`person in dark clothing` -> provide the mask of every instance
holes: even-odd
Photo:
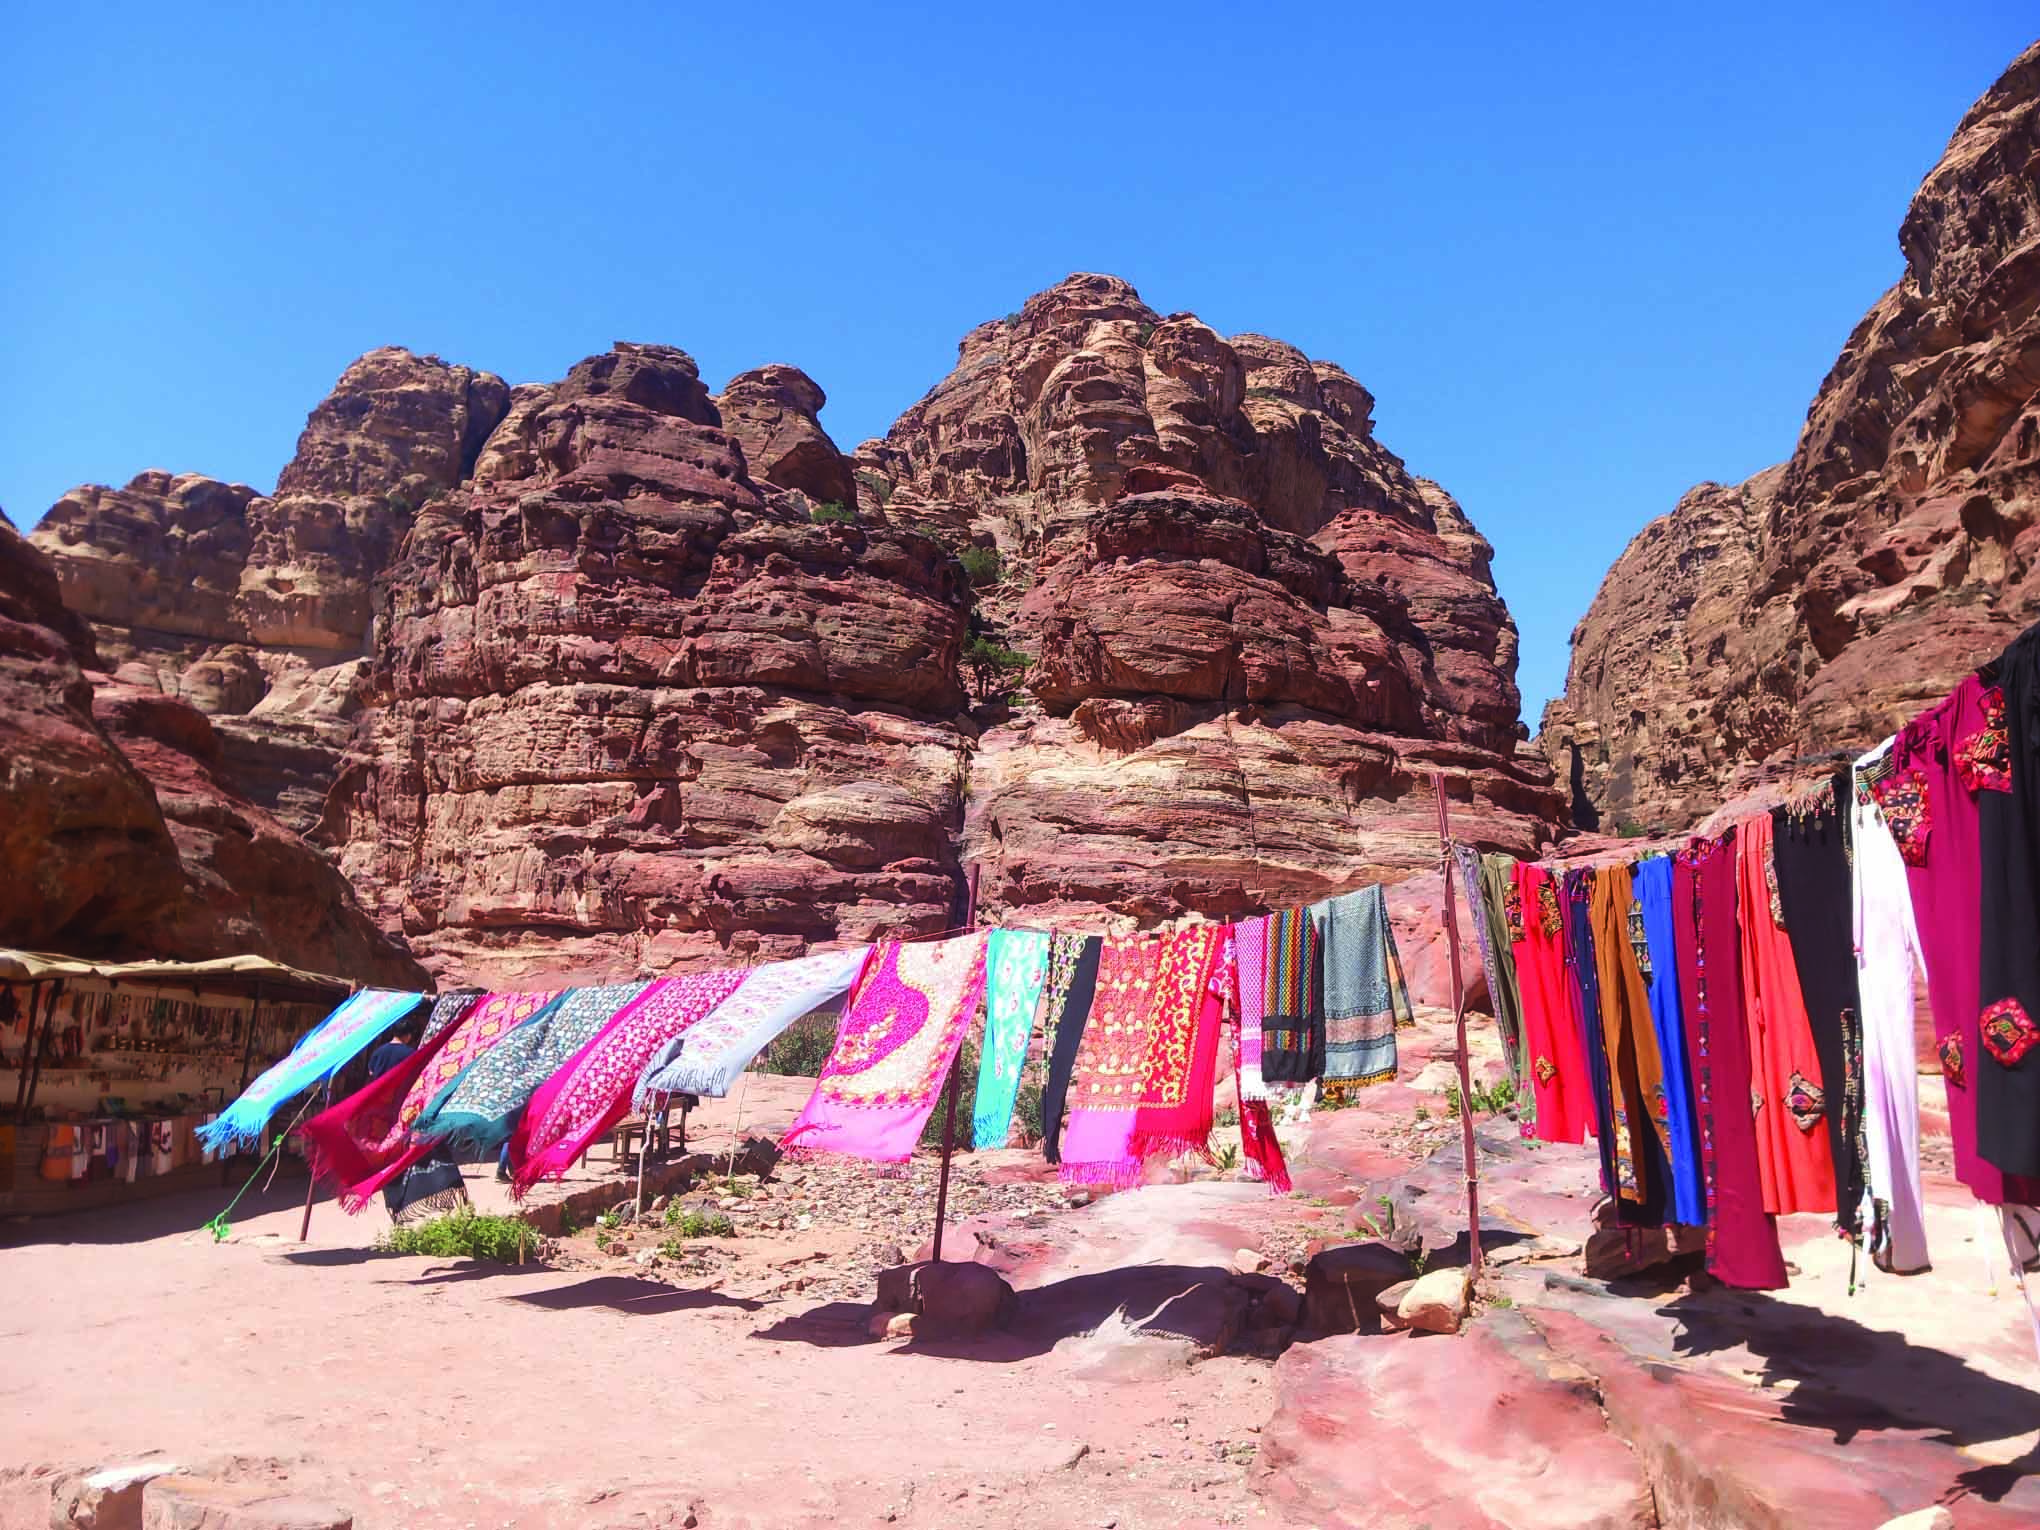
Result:
[[[422,1019],[414,1017],[401,1022],[388,1038],[370,1052],[367,1062],[367,1080],[372,1081],[408,1059],[415,1051],[422,1034]]]

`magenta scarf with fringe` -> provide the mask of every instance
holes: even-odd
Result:
[[[542,1179],[560,1177],[598,1139],[627,1115],[633,1090],[653,1055],[706,1018],[743,985],[748,969],[726,968],[655,981],[628,1004],[533,1094],[510,1142],[513,1193],[521,1198]]]
[[[1066,1184],[1127,1186],[1140,1182],[1141,1164],[1131,1151],[1136,1117],[1144,1090],[1154,1015],[1152,1000],[1165,943],[1162,938],[1130,935],[1106,937],[1101,948],[1092,1008],[1075,1063],[1069,1095],[1070,1116],[1061,1138],[1061,1179]]]
[[[936,942],[883,944],[877,949],[843,1017],[833,1051],[805,1108],[782,1142],[788,1150],[836,1152],[886,1164],[909,1160],[984,996],[988,936],[983,932]]]
[[[1217,1053],[1223,997],[1212,985],[1226,931],[1221,925],[1203,925],[1169,935],[1160,962],[1151,1002],[1150,1036],[1139,1104],[1129,1144],[1129,1155],[1138,1160],[1195,1153],[1209,1157]]]

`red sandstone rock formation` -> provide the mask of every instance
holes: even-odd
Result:
[[[101,678],[96,689],[82,667],[98,662],[90,632],[59,598],[57,578],[46,559],[0,519],[0,826],[0,943],[97,955],[191,959],[252,952],[366,982],[410,983],[423,973],[373,927],[345,880],[323,857],[219,779],[219,746],[207,718],[179,699]]]
[[[213,717],[225,760],[247,793],[299,831],[315,821],[351,726],[355,681],[371,621],[371,588],[393,555],[418,505],[464,481],[484,440],[508,407],[508,390],[497,377],[384,347],[355,361],[311,415],[273,497],[197,475],[141,474],[121,491],[88,484],[53,506],[31,539],[54,561],[67,603],[92,623],[107,664],[124,682],[184,699]]]
[[[1575,636],[1566,696],[1546,712],[1542,743],[1562,778],[1574,777],[1584,817],[1668,830],[1687,826],[1767,764],[1874,743],[2040,616],[2040,45],[2035,45],[1968,111],[1900,226],[1905,273],[1860,322],[1815,398],[1792,460],[1737,486],[1702,485],[1640,534],[1613,567]]]
[[[1442,488],[1415,477],[1372,436],[1372,397],[1342,370],[1261,335],[1222,338],[1189,314],[1158,315],[1118,278],[1079,274],[965,336],[956,370],[856,459],[864,514],[998,549],[1006,580],[980,600],[990,626],[1033,657],[1030,706],[985,731],[973,763],[965,855],[986,865],[989,906],[1041,917],[1217,915],[1306,898],[1436,864],[1437,846],[1428,770],[1447,771],[1465,835],[1528,852],[1559,815],[1543,762],[1519,753],[1514,630],[1487,571],[1491,551]]]
[[[551,385],[520,385],[390,349],[362,358],[314,413],[275,494],[161,474],[68,496],[38,534],[132,686],[188,699],[211,716],[208,777],[312,826],[382,923],[449,977],[601,976],[948,923],[968,858],[987,866],[987,910],[1153,919],[1302,899],[1436,863],[1429,769],[1448,772],[1467,834],[1528,851],[1559,817],[1542,758],[1520,752],[1512,627],[1488,576],[1489,549],[1450,499],[1373,440],[1370,395],[1341,370],[1260,335],[1224,340],[1189,315],[1157,316],[1123,281],[1083,275],[965,337],[960,368],[852,464],[819,427],[822,390],[791,366],[746,371],[713,399],[682,351],[620,344]],[[968,708],[958,658],[973,627],[1036,656],[1031,695],[1018,710]],[[973,592],[952,552],[996,548],[1006,567]],[[858,507],[852,525],[813,517],[830,500]]]
[[[389,578],[356,746],[329,803],[324,832],[389,926],[404,928],[428,963],[467,974],[618,973],[898,929],[940,929],[951,915],[965,750],[957,667],[967,596],[959,571],[936,542],[895,528],[820,525],[767,501],[686,354],[664,346],[623,346],[579,364],[557,387],[524,390],[482,453],[472,486],[422,509]]]

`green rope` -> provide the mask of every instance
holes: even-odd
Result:
[[[227,1217],[260,1176],[271,1159],[275,1157],[284,1143],[301,1121],[315,1096],[308,1096],[290,1126],[276,1136],[269,1150],[257,1164],[252,1174],[225,1208],[202,1226],[199,1231],[210,1233],[216,1244],[225,1242],[232,1229]]]

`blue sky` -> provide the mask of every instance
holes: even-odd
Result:
[[[0,506],[30,524],[68,487],[161,466],[270,486],[311,406],[361,350],[395,342],[526,380],[547,380],[618,338],[678,343],[712,382],[768,360],[800,364],[831,394],[823,421],[846,449],[883,429],[950,367],[960,335],[1074,269],[1122,274],[1155,306],[1278,336],[1346,366],[1376,394],[1381,439],[1457,496],[1497,548],[1496,577],[1522,629],[1526,719],[1562,686],[1570,630],[1628,537],[1697,480],[1735,480],[1789,455],[1808,403],[1854,322],[1900,271],[1897,224],[1961,114],[2036,31],[2031,4],[1891,4],[1527,7],[1149,5],[604,7],[578,15],[554,6],[32,7],[13,16],[0,105]]]

